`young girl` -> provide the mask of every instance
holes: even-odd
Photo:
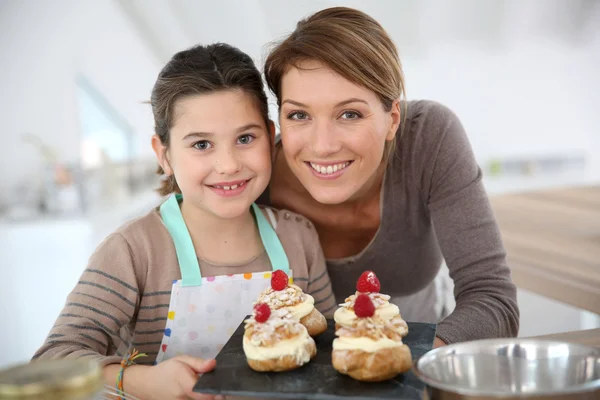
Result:
[[[274,127],[268,118],[268,108],[260,74],[249,56],[224,43],[198,47],[177,53],[161,71],[153,89],[151,101],[156,132],[151,141],[165,179],[159,193],[170,196],[160,207],[120,228],[98,247],[45,342],[34,358],[95,357],[104,365],[106,383],[114,387],[119,377],[126,393],[148,400],[195,397],[192,391],[197,375],[215,367],[212,360],[246,315],[252,313],[252,303],[270,283],[270,272],[278,268],[292,274],[296,284],[314,297],[316,309],[329,316],[336,307],[316,231],[309,221],[292,212],[257,208],[254,202],[265,189],[270,179]],[[133,348],[145,354],[123,372],[119,364]]]

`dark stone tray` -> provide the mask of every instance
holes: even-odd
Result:
[[[375,383],[360,382],[337,372],[331,365],[332,342],[335,337],[334,320],[328,320],[328,330],[316,338],[317,354],[313,360],[301,368],[286,372],[263,373],[252,370],[247,364],[242,344],[244,329],[243,321],[216,358],[217,364],[215,370],[200,377],[194,388],[195,392],[233,396],[286,399],[350,399],[359,400],[379,398],[408,399],[422,399],[425,386],[411,371],[400,375],[390,381]],[[432,348],[436,328],[436,324],[416,323],[408,323],[410,333],[402,340],[411,350],[414,361]]]

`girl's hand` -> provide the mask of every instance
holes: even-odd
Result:
[[[148,367],[135,365],[124,370],[124,392],[145,400],[220,400],[225,398],[219,395],[205,395],[193,392],[193,388],[197,381],[198,375],[213,370],[215,366],[215,360],[205,360],[184,355],[170,359],[155,366]]]

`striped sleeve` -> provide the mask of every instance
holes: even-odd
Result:
[[[115,233],[108,237],[98,248],[91,257],[88,265],[74,289],[68,296],[64,307],[41,348],[34,354],[33,359],[94,357],[99,359],[103,365],[120,362],[121,358],[117,351],[118,347],[129,338],[123,338],[122,328],[130,325],[136,313],[140,295],[135,272],[134,255],[127,241],[122,235]]]
[[[321,313],[327,317],[332,317],[337,306],[333,292],[329,275],[327,271],[326,263],[322,248],[319,241],[318,235],[314,227],[309,227],[308,231],[307,246],[308,282],[306,292],[315,298],[315,306]]]

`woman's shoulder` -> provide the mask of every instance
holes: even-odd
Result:
[[[315,228],[312,222],[304,216],[288,209],[281,209],[269,206],[261,206],[260,207],[268,221],[270,222],[280,239],[292,244],[294,243],[300,245],[310,243],[318,242],[318,236]]]
[[[426,128],[430,134],[440,131],[450,123],[452,123],[458,120],[458,118],[454,111],[444,104],[433,100],[414,100],[407,102],[406,107],[408,128],[412,128],[412,130]]]
[[[451,108],[439,102],[431,100],[414,100],[406,103],[406,118],[403,126],[398,132],[398,138],[396,146],[396,153],[391,168],[407,177],[406,182],[412,182],[412,186],[421,192],[421,196],[426,200],[429,195],[429,186],[432,181],[443,175],[442,165],[449,165],[461,158],[469,158],[471,151],[469,140],[459,118]]]
[[[313,229],[313,225],[307,218],[300,214],[287,209],[277,208],[271,206],[259,205],[260,208],[267,219],[278,233],[282,229],[287,230],[289,228],[299,229],[297,228],[302,225],[303,229]]]
[[[416,100],[407,102],[406,107],[406,117],[405,124],[399,132],[400,136],[398,142],[398,147],[400,151],[426,158],[435,157],[442,141],[463,141],[465,135],[463,127],[460,120],[454,111],[447,106],[439,102],[431,100]]]

